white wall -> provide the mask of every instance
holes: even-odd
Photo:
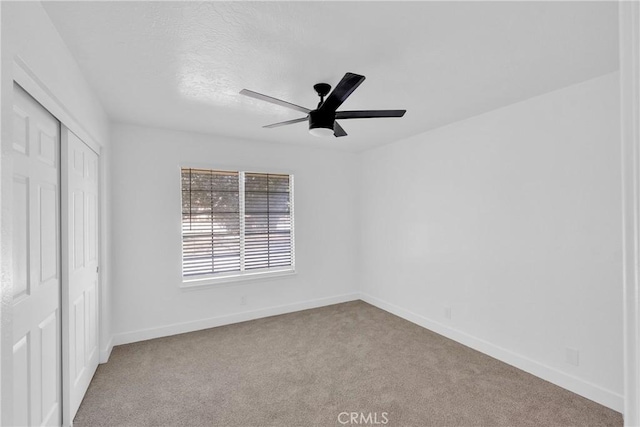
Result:
[[[221,137],[125,125],[114,125],[113,142],[112,196],[113,242],[114,323],[115,343],[122,343],[203,328],[281,312],[357,298],[356,268],[352,261],[357,242],[355,199],[357,170],[356,154],[268,143],[250,142]],[[266,280],[250,281],[194,290],[181,290],[181,222],[180,165],[194,163],[213,167],[294,173],[295,179],[295,207],[296,275]],[[240,305],[241,296],[246,296],[247,305]]]
[[[364,153],[362,158],[361,195],[361,289],[364,299],[614,408],[622,410],[622,317],[619,74],[614,73],[519,103]],[[579,367],[568,364],[565,360],[566,347],[579,350]],[[451,307],[451,320],[445,317],[445,307]]]
[[[8,183],[11,176],[11,165],[10,150],[6,150],[12,137],[12,86],[15,75],[15,62],[21,64],[21,70],[27,72],[34,83],[48,98],[60,106],[67,117],[72,117],[97,144],[102,145],[106,153],[109,139],[109,120],[84,78],[76,62],[39,2],[1,2],[1,58],[0,79],[2,155],[2,245],[1,254],[2,282],[1,315],[2,337],[1,341],[2,363],[0,374],[2,385],[2,425],[11,425],[12,391],[12,349],[11,312],[13,291],[11,281],[11,225],[5,214],[10,213],[11,187]],[[107,347],[110,334],[108,316],[102,323],[101,350]],[[102,278],[103,303],[108,303],[108,277],[105,273]],[[105,238],[102,255],[108,255],[108,243]],[[108,315],[108,307],[102,306],[102,315]]]

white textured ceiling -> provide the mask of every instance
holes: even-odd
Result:
[[[45,2],[44,6],[113,120],[176,129],[219,134],[255,140],[338,147],[350,150],[359,150],[387,143],[616,70],[618,66],[617,47],[617,4],[612,2],[179,2]],[[349,137],[320,139],[309,135],[305,123],[265,130],[261,125],[301,117],[301,113],[238,95],[243,87],[311,108],[319,101],[312,87],[318,81],[335,85],[347,71],[365,75],[367,79],[351,96],[341,109],[408,109],[404,119],[369,119],[340,121]]]

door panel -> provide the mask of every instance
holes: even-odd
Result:
[[[30,365],[29,346],[30,342],[28,333],[19,338],[14,345],[13,351],[14,391],[13,395],[14,403],[14,423],[19,426],[23,426],[30,425],[31,415],[29,408],[30,404]]]
[[[13,262],[15,283],[13,307],[14,367],[13,373],[14,395],[14,425],[59,425],[61,421],[61,332],[59,310],[60,293],[59,258],[59,172],[58,168],[60,123],[21,88],[14,84],[14,139],[12,145],[13,189]]]
[[[99,357],[98,351],[97,322],[98,318],[97,305],[97,280],[96,280],[86,288],[85,295],[86,296],[85,307],[86,330],[85,335],[85,360],[88,361]]]
[[[16,152],[27,155],[27,152],[29,144],[29,116],[27,112],[22,109],[17,105],[14,105],[13,126],[13,148]]]
[[[40,274],[41,282],[45,282],[57,277],[58,267],[58,225],[55,217],[48,213],[57,208],[57,194],[55,186],[47,185],[40,186],[40,237]]]
[[[13,281],[14,301],[17,301],[28,294],[29,290],[29,240],[28,236],[29,224],[29,178],[24,176],[14,175],[12,192],[13,194],[13,203],[12,205],[13,213]]]
[[[87,194],[87,228],[86,226],[88,250],[87,252],[88,258],[87,257],[88,262],[97,262],[97,250],[98,246],[97,242],[98,238],[97,229],[97,194]]]
[[[62,137],[63,167],[63,218],[67,218],[64,226],[63,241],[64,253],[69,255],[62,261],[69,283],[63,298],[69,307],[68,322],[63,323],[69,327],[63,333],[64,342],[68,342],[70,351],[68,366],[63,368],[68,381],[68,389],[65,385],[64,396],[70,402],[63,415],[64,424],[73,419],[98,365],[99,358],[98,343],[98,228],[98,156],[86,145],[70,131],[63,129]]]
[[[55,166],[56,160],[56,149],[58,142],[57,136],[48,134],[46,130],[39,128],[39,133],[38,156],[39,160],[48,165]]]
[[[60,387],[56,373],[59,368],[56,364],[59,355],[51,353],[57,349],[56,343],[57,339],[59,319],[56,312],[52,314],[39,325],[41,340],[40,346],[41,352],[40,359],[42,363],[41,368],[41,378],[42,388],[41,393],[42,397],[41,402],[41,407],[43,416],[44,424],[56,424],[58,421],[49,419],[55,415],[58,408],[58,398],[60,391]]]
[[[81,294],[74,303],[72,322],[74,333],[74,352],[72,361],[72,365],[75,373],[73,379],[73,384],[76,385],[81,378],[85,367],[84,364],[84,354],[85,348],[84,344],[85,338],[85,323],[84,294]]]
[[[73,240],[74,268],[73,272],[84,266],[84,259],[85,253],[84,242],[85,238],[84,233],[84,192],[81,190],[77,190],[73,192],[73,237],[72,242]]]

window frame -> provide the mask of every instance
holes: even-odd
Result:
[[[293,171],[274,168],[225,166],[197,163],[181,163],[178,168],[178,187],[179,201],[178,205],[180,221],[182,225],[182,169],[199,169],[235,172],[239,172],[239,194],[241,237],[241,248],[243,248],[245,236],[244,175],[247,173],[288,175],[290,182],[290,192],[289,190],[291,225],[291,265],[282,267],[274,267],[270,268],[228,272],[188,276],[184,276],[182,263],[183,251],[183,238],[182,229],[180,225],[180,275],[181,279],[180,286],[183,290],[191,290],[206,287],[211,287],[237,284],[242,282],[260,280],[268,280],[276,278],[291,276],[297,274],[296,266],[295,221],[295,175]],[[245,256],[241,250],[241,261]]]

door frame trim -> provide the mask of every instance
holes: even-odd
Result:
[[[101,145],[97,143],[96,139],[86,130],[74,116],[64,105],[47,87],[35,74],[28,66],[24,60],[17,55],[13,62],[13,80],[17,83],[63,124],[75,134],[94,151],[100,156],[101,152]]]
[[[619,6],[620,95],[621,119],[621,147],[623,211],[623,297],[624,371],[624,426],[640,426],[640,247],[640,3],[620,1]]]

